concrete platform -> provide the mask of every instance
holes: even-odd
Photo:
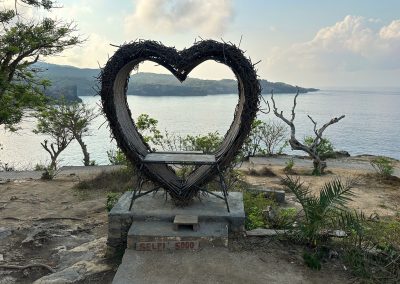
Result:
[[[162,192],[155,195],[150,194],[135,200],[131,211],[129,211],[130,200],[132,195],[132,192],[127,192],[121,196],[118,202],[109,213],[108,243],[109,247],[116,249],[123,249],[126,247],[128,231],[134,221],[147,221],[151,220],[156,221],[170,222],[172,223],[176,215],[193,215],[198,216],[198,221],[210,223],[214,222],[227,223],[229,231],[244,231],[244,226],[245,216],[243,204],[243,195],[239,192],[230,192],[228,198],[230,208],[230,212],[227,211],[224,201],[213,196],[204,197],[200,200],[195,199],[191,205],[184,207],[178,207],[169,199],[165,201],[165,196]]]
[[[181,228],[178,230],[174,230],[173,223],[162,221],[134,221],[128,233],[127,245],[128,249],[149,250],[157,250],[196,249],[203,248],[207,246],[217,246],[228,247],[228,226],[227,222],[200,222],[198,231],[194,231],[189,228]],[[183,247],[179,244],[189,244],[193,246]],[[143,243],[148,243],[148,248],[145,247]],[[174,246],[177,244],[178,247]]]

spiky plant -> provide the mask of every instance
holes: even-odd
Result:
[[[301,237],[311,245],[316,246],[322,232],[326,229],[332,229],[333,221],[340,213],[345,211],[347,202],[350,201],[353,195],[352,188],[355,184],[355,180],[347,180],[346,182],[342,182],[340,178],[333,179],[332,181],[325,183],[318,196],[312,194],[309,187],[302,182],[299,177],[286,176],[281,182],[293,193],[298,201],[301,205],[304,213],[304,218],[299,222]]]

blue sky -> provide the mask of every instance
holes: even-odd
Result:
[[[390,0],[374,1],[370,0],[324,1],[309,1],[215,0],[123,0],[119,1],[99,0],[58,0],[64,6],[51,14],[61,19],[74,20],[78,25],[81,34],[89,39],[81,46],[67,51],[61,56],[46,60],[55,63],[72,65],[80,67],[96,67],[105,63],[115,50],[109,43],[118,44],[138,38],[160,40],[166,45],[182,48],[190,46],[198,36],[205,38],[222,39],[237,43],[243,35],[241,46],[253,62],[261,61],[257,66],[260,77],[273,81],[283,81],[288,83],[314,87],[335,86],[400,86],[400,1]],[[192,76],[204,78],[232,78],[232,73],[226,67],[215,64],[206,63],[193,71]],[[139,69],[143,71],[165,72],[151,64],[145,64]]]

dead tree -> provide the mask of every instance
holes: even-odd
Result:
[[[320,155],[317,151],[318,147],[322,141],[322,135],[325,130],[329,126],[338,122],[346,116],[344,115],[337,117],[333,118],[328,122],[324,124],[321,128],[317,129],[317,124],[313,118],[309,114],[308,116],[314,125],[314,128],[313,128],[315,136],[311,145],[306,145],[297,140],[296,135],[296,131],[294,123],[295,115],[295,110],[297,103],[297,98],[299,94],[298,90],[295,96],[290,119],[290,120],[283,115],[283,111],[279,112],[274,101],[273,92],[271,92],[271,98],[273,106],[273,111],[275,115],[286,123],[290,127],[291,133],[289,141],[292,150],[300,150],[305,152],[313,159],[314,173],[320,175],[318,174],[323,174],[324,170],[327,166],[325,160],[321,159]]]

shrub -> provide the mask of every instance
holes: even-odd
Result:
[[[109,192],[107,195],[106,204],[106,208],[108,212],[111,211],[111,210],[118,201],[119,197],[120,197],[120,193],[113,192]]]
[[[265,198],[262,193],[255,195],[248,192],[244,192],[243,198],[246,217],[245,224],[246,229],[250,230],[252,229],[265,227],[267,224],[263,212],[269,206],[276,207],[275,202],[269,199]]]
[[[317,145],[316,150],[318,156],[323,160],[327,159],[328,158],[334,158],[335,156],[334,148],[330,140],[326,138],[322,138],[319,144]],[[304,143],[308,146],[310,147],[313,143],[314,142],[314,138],[310,136],[308,136],[304,139]]]
[[[393,174],[394,170],[393,162],[389,159],[385,157],[376,157],[378,158],[374,158],[370,163],[377,173],[381,176],[385,178],[387,178],[391,176]]]
[[[295,159],[291,158],[285,162],[284,172],[288,173],[292,173],[293,172],[293,168],[295,163],[294,164],[294,160]]]
[[[304,217],[299,220],[300,238],[302,239],[312,246],[317,246],[321,236],[322,231],[331,229],[332,225],[332,221],[339,217],[342,210],[346,210],[346,204],[353,195],[352,188],[355,184],[355,180],[348,180],[345,184],[338,178],[324,184],[324,185],[320,192],[319,196],[314,196],[307,185],[306,187],[303,182],[301,182],[300,178],[294,178],[287,176],[282,181],[285,186],[294,194],[297,200],[302,206]]]

